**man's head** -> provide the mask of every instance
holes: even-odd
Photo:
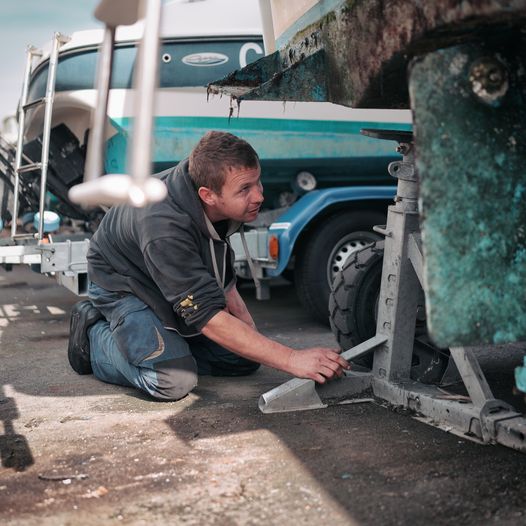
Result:
[[[262,187],[260,180],[260,169],[258,156],[250,144],[243,140],[229,133],[216,131],[210,131],[202,138],[192,152],[189,159],[189,173],[201,199],[207,215],[213,222],[225,219],[232,219],[243,222],[251,221],[256,218],[263,200]]]

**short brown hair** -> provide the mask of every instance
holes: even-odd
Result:
[[[230,133],[218,131],[208,131],[201,139],[191,153],[189,159],[189,170],[190,176],[196,188],[205,187],[220,195],[229,168],[255,168],[259,166],[259,159],[257,154],[250,144],[244,140]]]

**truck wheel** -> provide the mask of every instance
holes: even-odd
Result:
[[[349,257],[356,251],[381,238],[371,230],[373,226],[379,224],[385,224],[385,215],[379,212],[370,212],[348,212],[334,215],[320,225],[310,236],[308,240],[296,257],[295,274],[295,283],[298,296],[302,304],[311,315],[324,324],[328,324],[328,305],[331,285],[335,277],[342,268]]]
[[[382,269],[384,249],[384,241],[382,240],[354,253],[348,260],[344,268],[335,278],[329,300],[329,316],[331,328],[341,348],[347,350],[374,336],[376,332],[377,311]]]
[[[384,249],[384,241],[382,240],[354,253],[347,261],[343,269],[335,278],[329,300],[330,326],[343,352],[373,337],[376,332],[378,305],[381,283]],[[410,376],[414,380],[429,384],[441,383],[448,369],[450,356],[449,350],[436,348],[428,339],[424,316],[416,319],[415,338]],[[371,368],[373,357],[369,354],[356,359],[355,363]],[[449,380],[453,383],[457,373],[450,369]]]

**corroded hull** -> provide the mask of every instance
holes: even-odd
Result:
[[[436,342],[441,346],[514,341],[526,338],[526,202],[524,198],[526,154],[524,139],[526,135],[526,62],[526,0],[360,0],[300,2],[296,20],[291,21],[284,0],[272,0],[276,20],[290,20],[280,25],[279,50],[210,86],[211,91],[224,91],[241,100],[280,100],[327,101],[356,108],[412,108],[415,136],[416,162],[420,183],[420,211],[424,250],[424,285],[426,292],[428,326]]]
[[[272,0],[273,17],[279,32],[276,36],[279,49],[276,53],[213,85],[214,89],[223,89],[243,100],[285,100],[326,101],[357,108],[406,108],[410,107],[406,67],[413,58],[437,49],[472,40],[483,33],[501,28],[507,31],[524,26],[526,18],[526,3],[522,0],[475,0],[469,1],[447,0],[327,0],[299,2],[295,9],[286,0]]]

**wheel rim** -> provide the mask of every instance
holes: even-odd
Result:
[[[331,253],[328,260],[327,271],[327,279],[330,286],[338,273],[342,270],[347,260],[352,254],[368,245],[376,239],[376,237],[362,235],[355,233],[351,233],[340,240]]]

